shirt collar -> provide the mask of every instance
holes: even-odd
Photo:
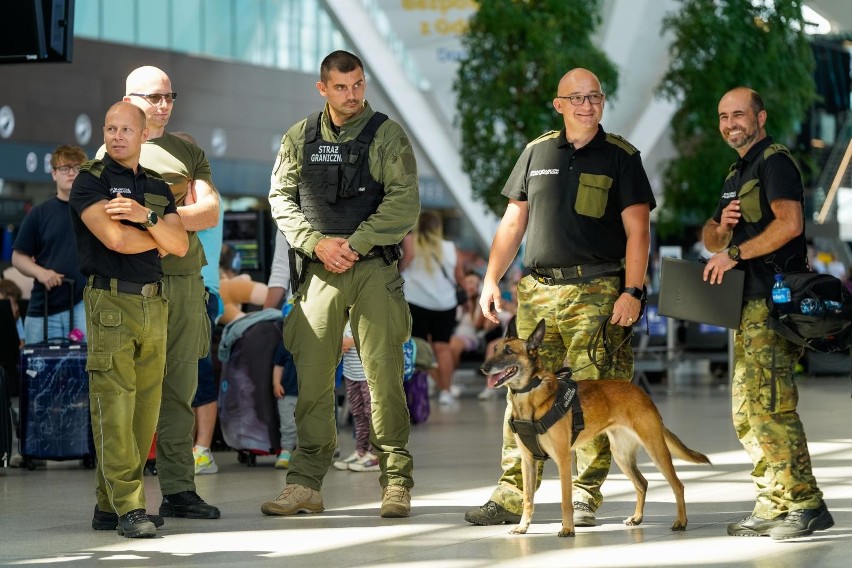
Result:
[[[750,164],[756,160],[758,156],[762,155],[765,149],[773,143],[771,136],[766,136],[766,137],[754,144],[744,156],[738,159],[738,166]]]
[[[134,176],[145,176],[145,170],[140,165],[138,168],[138,173],[117,162],[107,154],[104,154],[102,161],[107,169],[109,169],[117,173],[128,174]]]
[[[595,135],[583,148],[590,147],[598,148],[604,145],[606,138],[606,133],[601,125],[599,123],[597,132]],[[569,146],[573,148],[573,145],[568,142],[565,128],[563,127],[559,134],[557,145],[560,147],[567,147]]]

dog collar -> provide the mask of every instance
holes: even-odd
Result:
[[[537,387],[541,384],[542,380],[537,376],[530,380],[524,388],[520,389],[508,389],[514,394],[523,394],[529,392]]]

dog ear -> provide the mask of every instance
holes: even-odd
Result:
[[[518,336],[516,324],[516,317],[517,316],[513,315],[508,324],[505,333],[503,337],[506,339],[513,338],[517,338]]]
[[[541,319],[533,332],[529,337],[527,341],[527,350],[532,351],[537,350],[543,342],[544,335],[546,330],[545,320]]]

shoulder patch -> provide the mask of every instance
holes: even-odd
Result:
[[[558,131],[550,131],[545,133],[528,143],[527,146],[528,147],[544,141],[552,139],[558,137],[560,132]]]
[[[609,143],[617,146],[623,150],[629,155],[633,155],[635,153],[639,150],[622,137],[618,135],[610,133],[606,133],[606,141]]]
[[[772,144],[764,151],[763,156],[763,160],[767,159],[771,156],[776,153],[783,153],[787,155],[792,158],[792,156],[788,148],[781,144]]]
[[[97,178],[100,178],[105,166],[101,160],[97,159],[93,159],[83,163],[80,167],[80,171],[84,171],[88,172]]]

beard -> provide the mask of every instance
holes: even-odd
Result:
[[[741,128],[742,134],[739,139],[732,139],[726,134],[724,138],[726,143],[732,148],[736,150],[749,146],[758,138],[758,128],[749,126]]]

